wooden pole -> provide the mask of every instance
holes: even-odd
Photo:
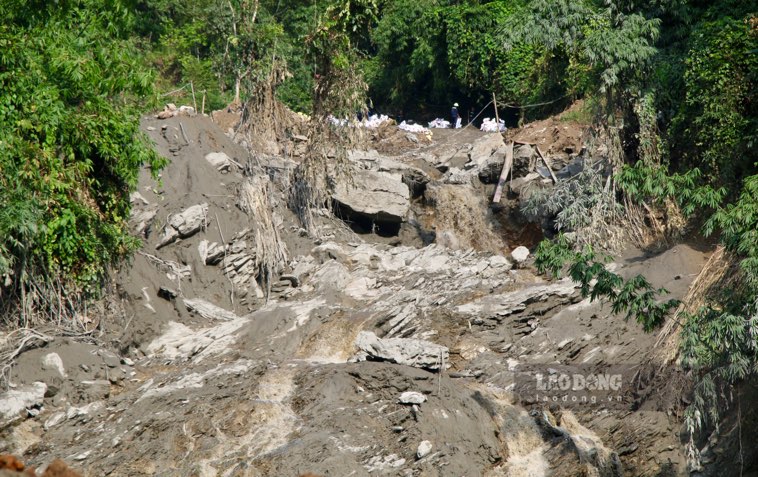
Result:
[[[196,100],[194,87],[192,82],[190,82],[191,89],[192,93],[193,101],[193,105],[195,113],[196,115],[197,109]]]
[[[554,183],[557,183],[558,181],[557,177],[556,177],[551,168],[551,167],[546,158],[542,153],[538,146],[535,146],[536,149],[538,154],[542,159],[550,174]]]
[[[497,185],[493,199],[493,203],[499,203],[501,199],[503,188],[513,164],[513,158],[514,142],[508,142],[506,146],[506,152],[504,165],[499,179]]]
[[[206,95],[206,90],[203,91],[202,104],[202,110],[201,114],[204,115],[204,110]]]
[[[492,94],[495,112],[496,123],[497,127],[497,131],[499,132],[499,116],[496,98],[495,95],[494,91]]]

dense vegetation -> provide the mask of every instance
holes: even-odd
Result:
[[[66,289],[87,287],[100,281],[105,265],[125,256],[136,244],[127,234],[125,223],[129,210],[129,193],[136,185],[140,166],[147,165],[157,170],[163,162],[139,134],[135,99],[151,92],[154,77],[140,62],[132,32],[134,17],[118,2],[107,3],[96,1],[63,3],[9,1],[0,4],[0,278],[0,298],[5,312],[20,310],[19,323],[27,325],[28,311],[47,301],[49,293]],[[59,316],[70,306],[58,305],[56,312]]]
[[[625,207],[677,208],[690,224],[704,224],[703,234],[718,236],[735,264],[732,293],[710,292],[702,309],[687,318],[683,331],[682,363],[702,378],[692,420],[693,429],[719,414],[710,403],[722,387],[758,372],[758,160],[757,153],[758,6],[752,1],[562,0],[62,0],[57,2],[10,0],[0,3],[0,297],[6,312],[19,309],[23,325],[29,310],[44,303],[49,290],[81,290],[100,282],[105,266],[128,255],[135,245],[124,228],[129,209],[128,196],[143,165],[156,171],[162,164],[138,133],[137,112],[157,103],[158,93],[190,87],[207,98],[206,110],[241,102],[275,78],[275,95],[291,108],[323,119],[330,113],[346,114],[367,101],[382,113],[443,117],[454,100],[477,112],[495,93],[508,120],[543,117],[580,98],[594,108],[597,128],[612,152],[615,188],[609,190],[593,170],[541,201],[554,212],[561,230],[575,235],[540,247],[540,265],[557,273],[564,262],[572,262],[569,272],[591,297],[609,297],[617,311],[626,311],[651,330],[676,303],[664,302],[642,277],[627,282],[605,271],[593,248],[610,238],[592,234],[577,240],[576,230],[616,230],[597,225],[619,221]]]

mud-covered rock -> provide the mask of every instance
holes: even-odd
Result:
[[[38,408],[42,405],[47,389],[47,385],[42,382],[36,382],[30,385],[21,386],[16,389],[12,389],[0,394],[0,428],[16,420],[24,418],[29,409]]]
[[[494,155],[497,151],[502,151],[505,146],[502,134],[487,134],[474,142],[469,153],[469,166],[480,167]]]
[[[186,238],[200,231],[206,224],[206,220],[208,209],[208,203],[194,205],[186,209],[180,213],[171,215],[163,231],[162,235],[156,248],[160,248],[173,242],[179,238]]]
[[[356,347],[366,354],[368,358],[387,361],[399,364],[432,370],[439,370],[449,362],[449,348],[424,340],[397,338],[381,339],[371,332],[363,330],[356,339]]]
[[[408,187],[402,180],[402,176],[366,170],[354,172],[351,183],[345,182],[338,184],[333,196],[334,200],[349,212],[377,222],[403,222],[407,216],[410,206],[410,192]]]
[[[231,158],[227,154],[223,152],[216,152],[212,153],[205,154],[205,159],[215,168],[220,171],[227,171],[231,168],[232,162]]]

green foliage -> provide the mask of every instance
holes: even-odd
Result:
[[[755,157],[753,150],[758,142],[758,121],[755,114],[756,88],[758,81],[758,56],[754,53],[758,45],[758,33],[751,29],[748,18],[726,18],[715,21],[705,21],[694,29],[684,63],[683,88],[685,95],[672,122],[672,146],[681,151],[686,164],[696,164],[714,179],[727,183],[735,180],[747,173],[754,167]]]
[[[710,184],[702,184],[702,172],[696,167],[684,173],[668,174],[663,166],[657,165],[648,165],[641,161],[633,166],[625,165],[616,176],[617,183],[626,194],[633,200],[639,202],[652,201],[661,205],[666,198],[674,199],[681,208],[686,216],[692,216],[696,211],[701,212],[714,209],[720,205],[726,194],[726,188],[722,187],[715,189]]]
[[[569,265],[568,274],[574,282],[578,283],[583,297],[590,297],[591,301],[602,299],[610,301],[613,313],[626,313],[625,319],[633,318],[643,326],[644,330],[649,332],[661,325],[669,312],[681,303],[674,299],[661,302],[657,300],[658,296],[669,293],[663,288],[655,289],[641,274],[626,280],[619,275],[609,271],[605,265],[608,260],[607,256],[598,258],[592,247],[588,245],[580,252],[573,251],[569,242],[562,234],[554,242],[546,240],[541,242],[537,250],[535,264],[540,273],[549,273],[557,277],[567,262]]]
[[[102,276],[104,265],[125,256],[136,242],[127,235],[126,226],[129,210],[129,192],[136,186],[139,169],[146,164],[156,172],[163,163],[138,130],[138,105],[135,100],[150,94],[154,77],[140,63],[135,43],[127,37],[134,24],[126,4],[119,1],[108,2],[82,1],[60,7],[38,8],[19,2],[4,3],[0,8],[0,170],[0,273],[13,274],[12,289],[25,286],[23,282],[33,275],[50,278],[60,275],[83,284],[92,283]]]
[[[607,162],[591,163],[588,158],[584,163],[582,171],[573,177],[559,181],[554,187],[537,189],[531,192],[523,203],[522,210],[527,217],[533,220],[542,217],[551,217],[553,231],[557,232],[570,233],[575,243],[592,244],[603,244],[607,249],[611,249],[616,245],[618,233],[614,224],[624,209],[609,188]]]
[[[753,295],[758,296],[758,175],[753,175],[746,178],[738,200],[718,210],[705,225],[705,232],[708,236],[717,229],[721,231],[722,242],[728,249],[742,258],[740,265],[746,281],[746,288],[753,290]]]
[[[685,415],[686,424],[691,437],[690,446],[694,447],[693,436],[708,425],[718,426],[721,409],[728,406],[723,397],[729,395],[731,386],[755,374],[758,370],[758,301],[754,303],[741,312],[720,311],[707,307],[692,316],[684,316],[685,321],[681,336],[682,366],[693,371],[698,378],[694,391],[693,403],[688,408]]]
[[[504,40],[509,48],[520,43],[539,45],[550,51],[559,52],[590,68],[584,71],[595,79],[590,82],[604,92],[623,84],[628,77],[634,76],[647,66],[657,51],[653,43],[659,34],[660,20],[656,18],[647,18],[644,14],[635,11],[621,12],[614,1],[600,7],[589,1],[555,0],[533,0],[522,13],[512,18],[503,29]]]
[[[367,79],[372,89],[371,94],[385,99],[390,106],[402,109],[418,108],[421,103],[433,103],[446,104],[445,97],[449,90],[450,76],[447,70],[447,52],[439,16],[439,2],[435,0],[399,0],[387,3],[376,26],[372,31],[371,38],[377,52],[367,67]]]
[[[366,76],[374,99],[396,110],[417,113],[446,114],[452,98],[459,99],[465,105],[484,105],[496,94],[500,102],[521,104],[536,101],[546,95],[562,96],[563,92],[563,81],[555,71],[549,68],[547,53],[542,48],[523,44],[509,51],[504,50],[498,32],[501,26],[527,2],[449,2],[437,0],[398,0],[385,3],[376,26],[370,33],[376,54],[365,63]]]
[[[693,371],[697,377],[692,406],[687,409],[686,422],[690,435],[691,452],[697,453],[693,436],[708,425],[718,426],[721,410],[728,407],[731,386],[758,373],[758,175],[752,175],[745,180],[742,192],[735,202],[718,209],[706,224],[704,232],[708,235],[720,229],[722,241],[728,251],[738,258],[738,267],[730,273],[727,282],[707,295],[708,303],[696,313],[685,317],[680,343],[682,366]]]

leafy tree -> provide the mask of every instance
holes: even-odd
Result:
[[[502,102],[523,103],[547,95],[553,95],[562,81],[544,69],[544,50],[528,45],[520,45],[511,51],[503,50],[498,32],[501,26],[521,8],[525,2],[448,2],[437,0],[408,1],[398,0],[386,3],[379,16],[379,21],[370,36],[377,53],[369,58],[365,66],[372,97],[379,103],[401,111],[439,114],[446,111],[452,97],[463,98],[464,105],[483,105],[490,101],[493,91]]]
[[[756,89],[758,82],[758,56],[754,53],[758,45],[758,34],[750,25],[748,18],[726,18],[715,21],[706,21],[698,25],[692,32],[690,45],[684,63],[683,89],[685,93],[671,127],[672,148],[682,152],[678,161],[685,167],[698,166],[717,182],[732,183],[754,170],[756,157],[753,149],[758,142],[758,120],[755,113]]]
[[[164,164],[138,130],[138,104],[135,100],[150,94],[153,78],[140,62],[133,41],[128,38],[134,19],[126,3],[121,1],[101,2],[92,0],[58,5],[10,1],[0,5],[0,206],[0,275],[6,276],[0,291],[4,306],[15,306],[14,297],[21,297],[22,324],[26,324],[27,313],[37,305],[44,307],[44,292],[27,299],[27,290],[40,290],[59,281],[84,285],[93,284],[104,275],[104,266],[126,256],[137,243],[127,234],[126,223],[129,213],[129,193],[136,185],[140,168],[145,164],[155,171]]]
[[[614,90],[620,92],[629,85],[628,79],[635,77],[648,67],[657,51],[654,42],[659,35],[660,19],[646,17],[644,13],[630,8],[623,8],[622,3],[610,1],[599,4],[591,1],[551,0],[535,0],[529,3],[529,7],[511,19],[502,31],[506,49],[520,43],[539,45],[559,55],[566,55],[574,61],[589,66],[590,84],[594,84],[598,91],[606,95],[608,108],[616,108],[614,101]]]

